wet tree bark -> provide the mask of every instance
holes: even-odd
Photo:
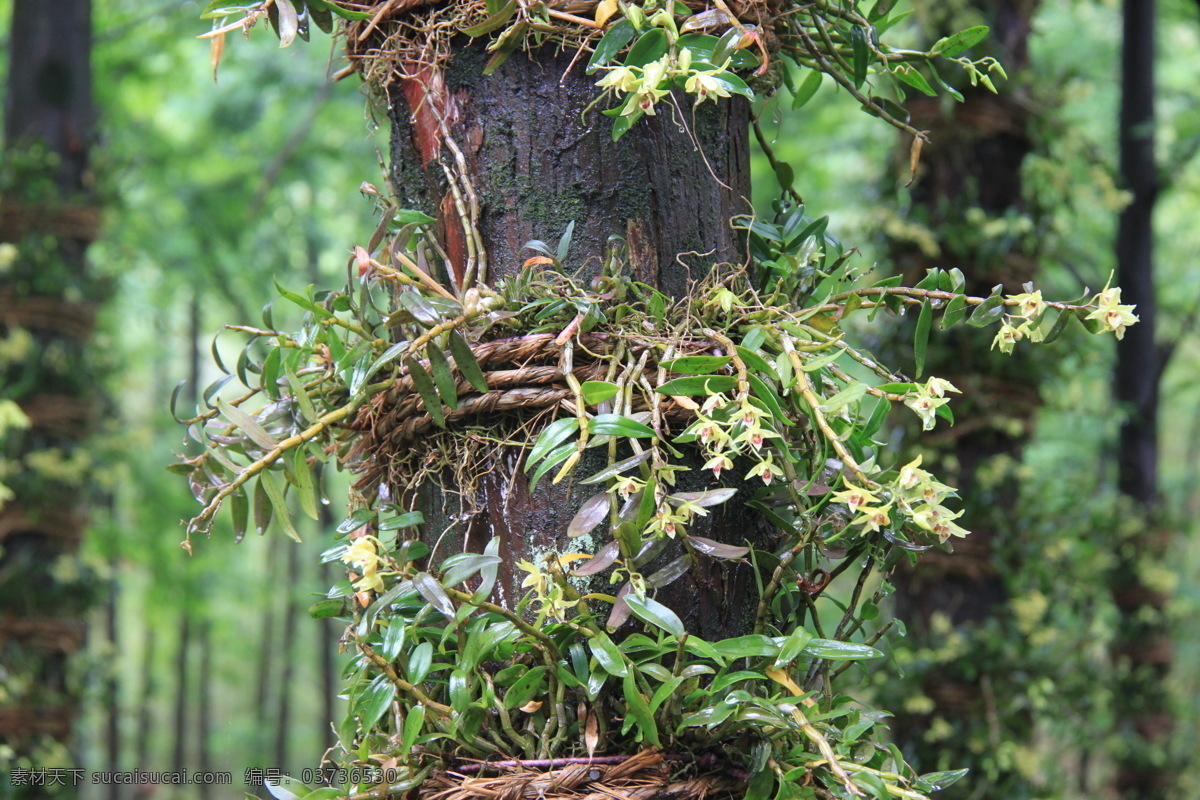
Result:
[[[391,179],[400,204],[435,215],[455,281],[464,275],[469,256],[467,238],[442,164],[452,166],[458,150],[479,208],[477,228],[488,260],[488,282],[515,275],[532,252],[521,249],[532,238],[554,243],[570,222],[576,224],[567,267],[597,274],[610,236],[627,241],[633,278],[678,297],[715,262],[739,262],[743,256],[729,219],[749,210],[748,108],[741,100],[702,107],[694,115],[686,98],[679,114],[662,103],[657,116],[644,118],[616,144],[611,141],[610,120],[596,111],[580,116],[596,95],[594,80],[566,55],[553,55],[549,48],[527,56],[517,53],[489,77],[482,75],[486,57],[478,43],[460,50],[443,73],[421,72],[419,79],[402,80],[390,87],[390,114],[393,127]],[[514,567],[519,559],[535,561],[544,552],[578,549],[579,539],[569,547],[563,533],[579,506],[596,488],[543,482],[532,493],[512,453],[497,459],[497,469],[484,478],[475,501],[480,509],[468,525],[454,521],[457,502],[437,498],[425,508],[431,541],[442,537],[438,560],[463,548],[478,552],[493,535],[500,537],[504,567],[497,587],[501,602],[516,603],[523,574]],[[692,578],[682,579],[658,596],[681,614],[690,631],[712,639],[747,630],[753,613],[754,585],[749,569],[714,566]],[[763,533],[745,520],[716,512],[691,532],[738,544]]]
[[[1117,277],[1125,302],[1136,304],[1139,323],[1129,328],[1118,344],[1113,389],[1122,414],[1117,457],[1119,490],[1144,513],[1142,526],[1120,546],[1111,584],[1120,617],[1113,653],[1117,676],[1113,706],[1123,746],[1118,757],[1115,784],[1121,797],[1151,800],[1172,796],[1172,784],[1178,767],[1168,754],[1175,724],[1167,681],[1173,661],[1173,648],[1164,611],[1169,595],[1141,581],[1145,565],[1161,562],[1171,546],[1172,532],[1156,519],[1158,497],[1158,412],[1160,383],[1166,353],[1156,344],[1152,217],[1159,188],[1155,152],[1155,40],[1156,6],[1155,0],[1125,0],[1119,140],[1122,183],[1133,197],[1120,216],[1116,243]]]
[[[57,3],[17,0],[12,7],[4,117],[5,166],[0,191],[0,243],[7,245],[4,283],[0,284],[0,339],[26,332],[32,340],[27,357],[8,361],[0,371],[0,398],[17,402],[31,421],[29,430],[9,430],[3,441],[5,460],[18,465],[30,453],[56,451],[65,459],[80,451],[94,421],[95,376],[84,348],[90,336],[98,287],[85,262],[86,247],[96,238],[99,215],[88,194],[88,159],[93,123],[91,84],[91,8],[89,0],[65,0]],[[31,688],[7,693],[0,707],[0,746],[8,750],[7,766],[40,767],[46,754],[59,766],[72,766],[71,744],[79,690],[69,671],[70,658],[84,644],[84,617],[95,594],[87,584],[57,578],[56,563],[76,552],[86,524],[87,486],[60,484],[20,468],[4,480],[17,495],[0,510],[0,672],[10,673],[11,685]],[[64,790],[47,787],[16,787],[13,797],[61,797]],[[44,355],[50,349],[66,360],[52,369]]]

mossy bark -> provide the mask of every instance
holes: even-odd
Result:
[[[401,203],[438,216],[441,241],[457,277],[464,273],[465,235],[443,166],[454,167],[453,145],[460,150],[479,209],[477,229],[488,257],[490,282],[518,273],[531,251],[521,249],[529,239],[555,243],[569,223],[576,224],[565,267],[588,275],[598,273],[610,236],[627,240],[633,278],[678,297],[715,262],[739,262],[744,256],[730,218],[749,211],[748,107],[740,98],[691,110],[689,99],[680,97],[679,110],[660,102],[657,115],[643,118],[617,143],[611,141],[611,119],[594,109],[584,114],[599,92],[571,54],[554,54],[548,47],[530,54],[517,53],[491,75],[482,75],[487,58],[480,43],[462,48],[442,73],[427,71],[389,87],[389,106],[393,127],[391,181]],[[458,500],[430,496],[425,508],[431,541],[443,536],[437,559],[463,548],[478,552],[492,536],[500,536],[504,565],[497,589],[499,601],[512,606],[520,598],[523,573],[515,567],[517,560],[536,561],[547,552],[579,551],[605,542],[565,538],[566,527],[583,501],[598,489],[567,480],[552,486],[548,476],[533,492],[517,463],[520,453],[508,451],[482,479],[473,498],[479,510],[464,521]],[[691,632],[710,639],[748,631],[757,599],[750,568],[706,561],[657,596],[678,611]],[[761,541],[766,531],[737,512],[714,512],[689,532],[728,542]],[[647,575],[679,551],[671,549],[642,570]],[[576,473],[584,477],[600,467],[583,463]],[[595,589],[615,593],[616,586],[596,585]]]

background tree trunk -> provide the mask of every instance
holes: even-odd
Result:
[[[1157,19],[1155,0],[1125,0],[1119,140],[1121,181],[1132,197],[1120,216],[1116,245],[1117,269],[1116,283],[1122,287],[1124,303],[1136,304],[1139,323],[1129,328],[1118,344],[1113,390],[1122,416],[1117,457],[1119,491],[1132,500],[1142,514],[1142,522],[1120,546],[1110,586],[1121,614],[1113,654],[1117,675],[1113,701],[1118,733],[1123,746],[1118,750],[1115,783],[1121,797],[1142,800],[1170,797],[1178,766],[1171,744],[1175,723],[1167,680],[1173,661],[1173,647],[1165,611],[1169,595],[1145,582],[1146,567],[1161,564],[1172,543],[1173,531],[1159,520],[1158,443],[1159,388],[1167,354],[1156,343],[1156,305],[1153,256],[1153,213],[1159,188],[1155,149],[1155,32]]]
[[[693,120],[686,98],[680,115],[661,102],[658,115],[644,118],[616,144],[611,141],[609,119],[594,111],[583,121],[580,113],[595,96],[594,78],[583,74],[582,63],[572,68],[570,55],[552,55],[548,47],[529,56],[517,53],[490,76],[483,76],[482,47],[475,45],[459,50],[443,73],[422,69],[418,79],[401,80],[390,88],[393,129],[391,179],[401,204],[436,215],[443,245],[459,278],[465,273],[466,239],[439,157],[450,163],[455,146],[462,154],[468,180],[480,206],[477,228],[489,261],[488,282],[516,275],[531,252],[521,250],[526,241],[539,238],[553,243],[571,222],[576,226],[566,268],[597,274],[610,236],[627,241],[633,278],[677,296],[687,292],[689,278],[701,278],[713,263],[741,261],[741,248],[728,220],[749,210],[748,108],[740,99],[699,107]],[[468,525],[449,523],[449,516],[464,513],[455,500],[433,497],[425,508],[431,542],[449,527],[436,560],[461,550],[479,551],[493,535],[499,536],[504,563],[497,590],[502,602],[516,603],[523,576],[515,562],[564,548],[566,526],[593,488],[543,482],[531,493],[511,451],[481,482],[475,501],[479,510]],[[681,614],[689,630],[710,639],[746,631],[753,613],[754,583],[749,567],[721,567],[679,580],[658,597]],[[691,532],[737,544],[762,534],[754,525],[716,510]],[[437,116],[447,120],[452,141],[443,143]],[[698,150],[687,130],[699,138]]]
[[[1023,345],[1007,357],[991,350],[991,333],[959,328],[930,341],[927,373],[949,379],[964,392],[954,412],[965,421],[924,436],[926,459],[947,482],[958,487],[970,536],[953,542],[954,553],[927,552],[915,567],[897,572],[896,615],[907,625],[910,636],[900,645],[915,656],[906,684],[891,689],[896,705],[909,701],[915,682],[930,708],[901,716],[893,729],[920,771],[972,766],[971,776],[955,789],[961,797],[1018,797],[1031,791],[1029,780],[1012,762],[1004,763],[995,752],[1001,741],[1030,747],[1033,730],[1027,704],[1015,701],[1027,690],[1028,671],[1006,644],[1020,637],[1006,608],[1010,597],[1005,578],[1019,570],[1018,480],[1014,468],[1003,469],[1003,478],[994,478],[1000,458],[1018,464],[1040,401],[1041,353]],[[1023,81],[1029,66],[1027,46],[1036,0],[974,0],[966,10],[956,5],[920,12],[930,40],[983,21],[992,31],[985,44],[1013,78],[996,95],[981,88],[963,90],[965,102],[951,106],[920,96],[909,104],[914,127],[930,130],[932,142],[924,148],[919,175],[911,190],[910,220],[928,227],[941,251],[935,256],[905,242],[893,242],[891,250],[908,279],[918,280],[930,266],[958,266],[966,274],[966,291],[986,295],[999,283],[1006,293],[1019,293],[1037,270],[1036,242],[1024,235],[1000,244],[983,233],[984,223],[1031,213],[1023,198],[1020,166],[1032,149],[1030,99]],[[949,652],[946,644],[952,633],[967,642]]]
[[[101,290],[87,268],[84,252],[96,236],[99,216],[89,197],[88,157],[93,123],[91,84],[91,7],[88,0],[65,0],[55,3],[17,0],[12,9],[4,122],[4,181],[0,189],[0,242],[15,246],[15,256],[0,287],[0,338],[28,334],[32,339],[25,358],[6,364],[0,375],[1,398],[16,401],[31,419],[31,429],[7,433],[4,457],[16,466],[16,476],[7,480],[17,497],[0,511],[0,651],[9,686],[29,688],[8,693],[0,710],[0,743],[12,748],[11,767],[36,767],[33,753],[41,753],[63,767],[75,759],[63,750],[70,745],[76,716],[77,688],[68,677],[68,661],[84,642],[83,617],[96,592],[87,577],[69,583],[56,576],[55,563],[75,553],[86,524],[87,487],[44,478],[21,462],[35,451],[68,459],[80,454],[92,424],[96,377],[85,351]],[[43,797],[75,793],[69,787],[17,787],[15,797]],[[42,355],[48,350],[60,352],[67,363],[53,366]]]

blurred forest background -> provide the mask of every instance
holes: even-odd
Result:
[[[93,434],[85,446],[4,455],[0,480],[18,493],[31,482],[71,503],[86,497],[90,521],[78,552],[38,564],[0,560],[6,607],[17,584],[35,584],[38,609],[87,607],[86,636],[66,633],[55,646],[78,652],[66,681],[79,724],[69,750],[48,733],[19,749],[0,743],[0,773],[17,766],[79,764],[88,769],[231,771],[238,791],[247,768],[274,768],[299,776],[331,743],[340,670],[336,625],[306,613],[335,578],[317,558],[343,509],[334,508],[295,545],[274,531],[235,544],[224,519],[189,559],[177,546],[196,504],[180,480],[163,469],[183,443],[167,408],[179,379],[203,388],[219,376],[208,353],[236,363],[240,342],[214,333],[225,323],[259,324],[275,278],[289,287],[343,283],[350,249],[376,227],[374,198],[359,191],[363,181],[380,184],[388,130],[354,78],[331,84],[327,76],[341,68],[339,42],[321,33],[284,51],[270,34],[229,38],[216,85],[198,2],[94,0],[92,72],[97,124],[87,179],[91,202],[101,209],[100,235],[87,252],[87,282],[63,284],[70,303],[102,301],[84,358],[77,363],[5,316],[0,339],[1,398],[26,400],[58,359],[93,405]],[[1154,216],[1158,341],[1171,352],[1162,372],[1158,506],[1150,517],[1120,491],[1119,435],[1123,409],[1113,397],[1115,351],[1112,339],[1071,335],[1029,357],[1042,396],[1025,411],[994,397],[989,426],[1020,442],[975,467],[977,493],[963,521],[995,534],[977,572],[953,578],[996,589],[984,611],[966,620],[911,601],[910,638],[894,640],[885,663],[872,665],[875,692],[922,734],[909,743],[945,757],[928,770],[967,766],[1004,792],[983,795],[961,783],[945,794],[960,797],[1107,797],[1139,734],[1149,735],[1153,768],[1182,775],[1175,797],[1200,797],[1200,775],[1192,758],[1200,712],[1200,549],[1200,348],[1195,330],[1200,312],[1200,164],[1200,7],[1190,0],[1159,0],[1156,153],[1162,181]],[[814,216],[829,214],[831,231],[885,271],[918,265],[969,268],[1017,251],[1029,255],[1046,296],[1069,298],[1100,289],[1114,270],[1118,216],[1128,201],[1117,163],[1123,8],[1114,0],[1065,0],[1040,5],[1033,16],[1025,70],[1008,58],[1011,80],[998,84],[1024,115],[1016,135],[1025,144],[1017,196],[992,208],[907,188],[907,145],[827,83],[798,110],[786,93],[763,111],[762,133],[794,168],[796,186]],[[925,41],[953,14],[955,28],[988,23],[992,3],[915,1],[910,36]],[[53,706],[23,675],[16,632],[1,636],[0,708]],[[1129,651],[1118,646],[1130,612],[1144,625],[1169,632],[1172,648],[1152,664],[1169,672],[1131,675]],[[1148,681],[1167,689],[1170,720],[1153,730],[1128,725]],[[937,691],[935,677],[965,671],[962,682],[985,687],[980,705],[960,714]],[[987,149],[973,154],[977,182],[1012,180],[1012,162],[987,163]],[[778,188],[769,162],[756,154],[756,204],[766,209]],[[138,795],[182,799],[229,796],[230,788],[199,786]],[[1004,357],[985,353],[992,333],[976,332],[974,368],[989,376]],[[947,443],[923,440],[897,423],[894,444],[935,453]],[[0,252],[0,291],[16,293],[12,251]],[[88,786],[82,798],[134,797],[127,787]],[[0,3],[0,50],[10,50],[11,7]],[[1144,586],[1153,603],[1123,604],[1121,588]],[[4,191],[22,179],[22,164],[5,159]],[[279,308],[273,324],[286,328],[289,309]],[[195,401],[184,388],[179,409]]]

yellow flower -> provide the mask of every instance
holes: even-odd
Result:
[[[871,504],[879,502],[878,496],[864,488],[850,484],[846,484],[847,488],[842,491],[833,493],[832,497],[834,501],[845,504],[853,510],[859,510]]]
[[[991,349],[995,349],[997,345],[1003,354],[1011,354],[1013,350],[1015,343],[1021,340],[1022,336],[1022,332],[1019,328],[1015,328],[1007,322],[1004,322],[992,343]]]
[[[890,502],[881,506],[867,507],[859,508],[860,516],[855,519],[856,523],[862,524],[866,532],[874,532],[878,531],[883,527],[891,524],[890,513],[892,503]]]
[[[1105,331],[1113,331],[1118,339],[1122,339],[1126,327],[1139,321],[1138,317],[1132,313],[1135,305],[1124,305],[1120,304],[1121,292],[1120,287],[1111,287],[1104,290],[1095,297],[1093,302],[1097,305],[1096,309],[1088,315],[1087,319],[1096,319],[1100,321]]]
[[[718,97],[730,97],[729,93],[725,87],[725,82],[716,77],[717,69],[694,72],[687,80],[685,84],[685,91],[696,96],[697,105],[714,95]]]
[[[1011,295],[1006,299],[1017,302],[1019,311],[1018,315],[1029,320],[1034,320],[1045,311],[1046,305],[1042,297],[1041,290],[1032,292],[1028,292],[1021,294]]]
[[[360,573],[361,577],[354,582],[354,587],[358,592],[369,591],[381,592],[384,587],[384,582],[378,572],[382,560],[378,553],[374,537],[365,536],[356,540],[342,557],[342,561],[352,566]]]

